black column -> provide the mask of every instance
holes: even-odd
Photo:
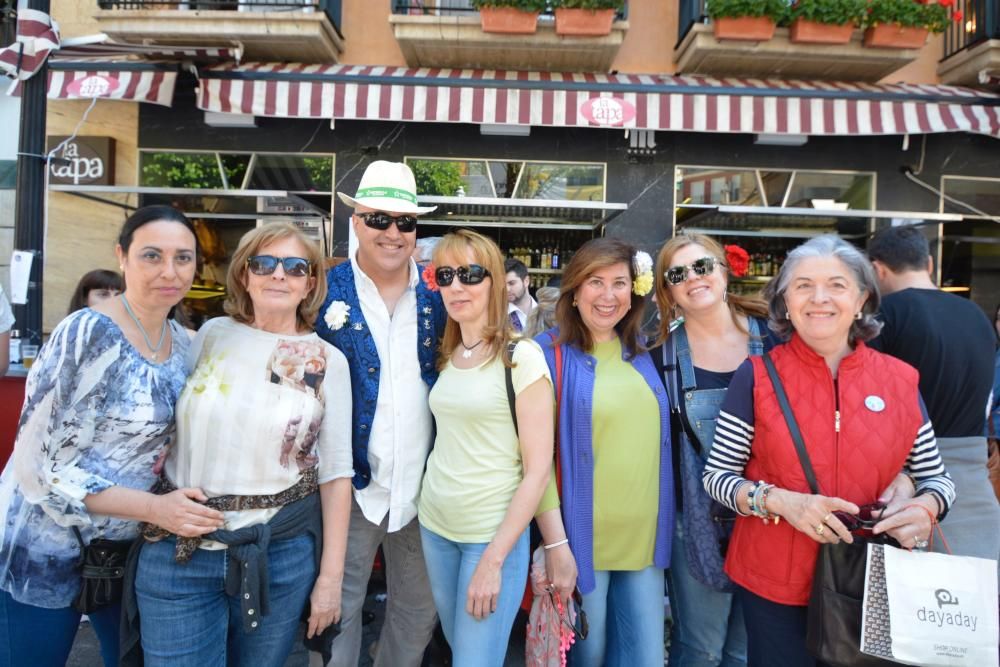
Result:
[[[27,304],[13,306],[16,320],[15,327],[21,331],[21,336],[37,344],[41,344],[42,322],[42,251],[44,243],[45,178],[46,162],[38,156],[45,154],[48,67],[46,62],[36,74],[23,83],[20,116],[19,152],[17,164],[16,189],[16,209],[14,243],[14,249],[35,251],[35,255],[31,271],[27,295]],[[50,13],[50,0],[28,0],[27,8]]]

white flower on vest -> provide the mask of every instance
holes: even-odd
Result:
[[[342,301],[332,301],[326,311],[324,317],[324,321],[331,330],[339,330],[347,323],[350,311],[350,306]]]

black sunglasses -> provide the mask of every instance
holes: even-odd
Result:
[[[850,514],[844,511],[834,511],[832,514],[843,523],[846,528],[851,532],[870,529],[881,520],[886,507],[883,503],[876,502],[858,507],[860,512],[856,515]]]
[[[721,263],[715,257],[704,257],[694,261],[689,265],[680,265],[668,268],[664,273],[664,277],[668,284],[676,286],[682,283],[687,279],[688,271],[691,270],[698,276],[705,276],[709,274],[714,270],[716,263]]]
[[[280,258],[270,255],[257,255],[247,258],[247,266],[250,272],[256,275],[266,276],[274,273],[279,263],[282,265],[285,275],[292,277],[304,277],[310,275],[311,262],[307,259],[299,257],[290,257]]]
[[[582,596],[578,588],[575,588],[572,594],[572,600],[575,605],[575,618],[572,625],[567,621],[565,616],[560,616],[562,624],[572,631],[577,638],[581,640],[586,640],[589,633],[589,623],[583,608]],[[558,608],[554,591],[550,591],[549,594],[554,608]]]
[[[396,217],[384,212],[376,211],[377,212],[358,213],[354,214],[361,218],[367,227],[380,231],[385,231],[389,229],[390,225],[395,224],[400,233],[410,233],[416,231],[417,221],[417,217],[410,215],[404,215]]]
[[[439,287],[446,287],[451,285],[456,277],[463,285],[476,285],[482,283],[486,277],[490,277],[490,272],[482,266],[477,264],[471,264],[467,266],[460,266],[456,268],[444,266],[436,268],[435,273],[435,280]]]

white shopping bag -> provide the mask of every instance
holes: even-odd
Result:
[[[868,551],[861,634],[861,652],[908,665],[979,667],[998,664],[998,601],[997,560],[910,551],[870,543]]]

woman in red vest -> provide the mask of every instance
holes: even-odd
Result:
[[[710,495],[739,513],[727,554],[725,571],[738,586],[748,632],[748,665],[811,666],[817,664],[805,649],[806,611],[819,544],[853,540],[850,532],[833,512],[860,513],[860,507],[888,497],[886,491],[901,471],[911,478],[915,487],[898,493],[872,531],[889,534],[905,547],[926,547],[933,523],[946,513],[955,496],[954,486],[942,463],[931,424],[919,394],[917,372],[905,363],[866,347],[864,341],[876,336],[881,326],[874,318],[880,302],[873,268],[859,249],[833,235],[813,238],[790,252],[778,275],[765,288],[770,328],[789,341],[770,352],[786,391],[809,454],[821,494],[812,494],[762,358],[752,356],[737,370],[722,406],[703,482]]]

